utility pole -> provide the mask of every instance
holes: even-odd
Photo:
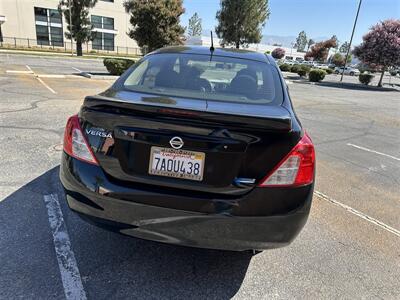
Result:
[[[71,4],[72,0],[69,0],[69,12],[70,28],[70,32],[71,48],[71,56],[73,56],[73,45],[72,28],[72,15],[71,11],[72,13]]]
[[[342,82],[344,74],[344,71],[346,67],[349,54],[351,47],[354,34],[356,25],[357,23],[359,13],[362,2],[362,0],[359,0],[359,3],[355,19],[352,32],[350,41],[349,46],[347,50],[346,57],[345,56],[345,61],[341,76],[340,82]]]

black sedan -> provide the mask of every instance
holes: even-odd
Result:
[[[86,220],[110,230],[144,239],[188,246],[232,250],[259,250],[284,246],[293,240],[305,224],[309,214],[313,193],[315,170],[315,156],[313,143],[303,128],[293,109],[285,82],[275,62],[270,56],[250,51],[196,47],[168,47],[148,54],[129,69],[107,90],[99,95],[86,97],[78,115],[71,116],[66,125],[60,176],[69,207]]]

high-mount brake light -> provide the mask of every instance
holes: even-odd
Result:
[[[71,156],[82,161],[96,165],[98,165],[97,159],[95,157],[88,143],[83,134],[79,121],[78,115],[73,115],[68,119],[64,134],[64,139],[63,148],[66,153]]]
[[[286,186],[290,187],[307,185],[312,183],[314,179],[315,157],[315,152],[313,142],[306,132],[303,137],[284,159],[275,167],[273,171],[264,178],[259,185],[261,187],[282,187]]]

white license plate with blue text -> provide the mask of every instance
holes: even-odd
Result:
[[[163,176],[186,179],[200,181],[203,179],[203,174],[205,157],[205,153],[201,152],[190,151],[178,149],[156,147],[152,146],[151,150],[149,166],[149,174]]]

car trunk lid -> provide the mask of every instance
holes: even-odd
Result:
[[[80,113],[85,134],[102,169],[112,178],[119,181],[141,183],[161,187],[178,189],[182,191],[198,191],[232,195],[245,193],[254,187],[254,183],[266,175],[297,141],[292,132],[292,119],[288,111],[283,106],[274,106],[213,101],[201,101],[194,99],[163,97],[124,91],[114,92],[110,91],[102,95],[86,98]],[[170,140],[175,137],[180,137],[184,143],[183,150],[204,154],[204,167],[202,180],[198,181],[149,174],[149,170],[152,147],[171,148]]]

